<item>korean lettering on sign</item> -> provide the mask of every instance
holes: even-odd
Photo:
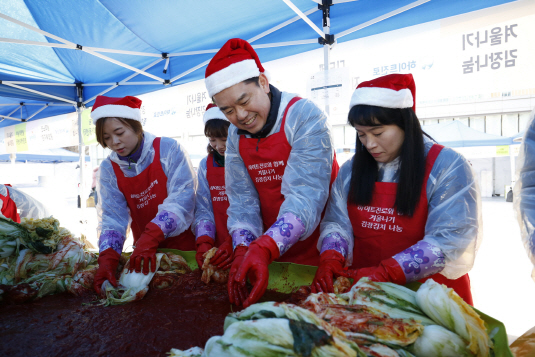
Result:
[[[412,60],[413,61],[410,61],[399,63],[392,64],[388,65],[384,65],[380,67],[375,67],[373,71],[373,75],[376,76],[381,76],[394,73],[399,73],[409,71],[414,68],[416,67],[416,61]]]
[[[186,112],[186,117],[188,118],[199,117],[203,117],[206,105],[201,104],[209,99],[206,91],[204,92],[200,92],[188,95],[187,98],[187,104],[188,108]]]
[[[496,70],[502,68],[513,67],[516,65],[517,53],[517,49],[506,49],[501,51],[494,51],[481,55],[471,56],[467,61],[463,61],[462,67],[463,69],[463,74],[467,74],[474,73],[475,68],[477,72],[483,69],[489,69]],[[464,51],[472,47],[479,48],[487,45],[488,47],[502,45],[502,43],[507,43],[514,38],[518,38],[514,28],[519,24],[513,24],[504,26],[503,32],[501,27],[495,27],[490,30],[480,31],[462,35],[462,47]]]
[[[42,125],[41,128],[41,135],[42,141],[53,141],[53,134],[52,134],[48,125]]]

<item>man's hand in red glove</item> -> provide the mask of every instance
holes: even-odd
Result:
[[[200,269],[202,268],[204,261],[203,255],[209,250],[214,247],[214,239],[206,235],[205,235],[198,237],[196,241],[196,253],[195,258]]]
[[[104,281],[108,280],[112,285],[116,287],[117,283],[115,275],[117,270],[118,262],[119,264],[120,255],[114,250],[112,248],[108,248],[99,254],[98,261],[98,268],[94,278],[93,286],[98,295],[101,295],[101,288]]]
[[[165,239],[164,234],[158,225],[151,222],[149,222],[146,226],[144,231],[136,243],[135,248],[130,258],[130,271],[135,270],[137,273],[141,272],[141,264],[143,261],[143,274],[147,275],[149,272],[149,263],[150,261],[151,272],[156,272],[156,251],[160,243]]]
[[[354,285],[363,277],[369,277],[371,281],[382,282],[391,282],[400,285],[406,285],[406,278],[402,268],[394,258],[389,258],[380,262],[380,264],[376,267],[370,267],[357,269],[343,270],[338,271],[337,274],[343,276],[354,279]]]
[[[342,254],[334,250],[325,250],[320,256],[320,264],[316,273],[313,281],[311,287],[312,293],[317,293],[321,292],[328,293],[334,293],[333,282],[334,284],[333,278],[336,272],[342,270],[345,260]]]
[[[239,268],[243,261],[245,255],[249,247],[240,245],[235,248],[233,255],[233,261],[229,272],[228,283],[228,289],[229,299],[230,303],[240,306],[247,297],[247,290],[245,284],[241,285],[234,281],[235,276]]]
[[[243,303],[243,307],[245,308],[257,302],[264,294],[268,284],[269,273],[268,269],[268,265],[280,255],[279,249],[273,238],[264,234],[250,244],[248,251],[234,279],[236,283],[244,287],[248,277],[253,285],[251,292]]]
[[[229,234],[227,238],[221,245],[218,249],[214,256],[211,258],[210,263],[218,268],[218,269],[223,270],[229,269],[231,267],[233,255],[233,246],[232,239]]]

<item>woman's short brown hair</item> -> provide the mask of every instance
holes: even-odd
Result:
[[[204,132],[206,137],[227,138],[228,134],[228,129],[230,125],[230,121],[219,119],[212,119],[206,122]],[[211,145],[208,144],[207,150],[209,154],[214,151]]]
[[[103,148],[107,147],[104,140],[104,123],[109,119],[116,119],[126,126],[132,129],[137,135],[139,140],[141,140],[143,136],[143,128],[141,122],[131,119],[111,117],[106,117],[98,120],[96,124],[96,137],[97,141]]]

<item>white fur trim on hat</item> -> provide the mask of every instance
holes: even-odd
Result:
[[[207,110],[206,110],[203,117],[203,121],[205,125],[210,120],[214,119],[218,119],[228,121],[228,120],[222,111],[217,107],[213,107]]]
[[[209,96],[212,97],[216,94],[230,87],[247,79],[260,76],[260,71],[254,60],[250,59],[251,60],[244,60],[230,65],[214,73],[205,79],[205,83]]]
[[[360,104],[390,108],[413,108],[413,98],[410,90],[406,88],[398,91],[386,88],[378,87],[362,87],[356,89],[353,94],[350,103],[350,109],[354,106]]]
[[[124,118],[139,121],[141,122],[141,112],[139,108],[132,108],[127,106],[119,105],[107,104],[109,105],[104,105],[97,108],[91,112],[91,117],[95,126],[98,119],[106,117]]]

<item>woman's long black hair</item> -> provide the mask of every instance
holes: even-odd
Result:
[[[396,109],[365,105],[356,105],[349,111],[348,121],[353,127],[356,125],[367,126],[396,125],[403,130],[405,135],[400,154],[400,173],[395,202],[395,208],[399,214],[412,216],[420,197],[426,166],[423,132],[418,119],[412,108]],[[349,202],[359,205],[366,205],[371,202],[374,185],[378,178],[378,164],[362,144],[357,135],[356,144],[356,151],[352,166],[352,173],[348,198]]]

